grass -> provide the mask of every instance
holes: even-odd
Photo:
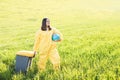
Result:
[[[81,0],[65,0],[67,1],[61,0],[57,1],[57,0],[48,1],[48,0],[12,0],[0,0],[0,56],[0,80],[119,80],[120,78],[120,22],[120,1],[116,0],[96,0],[98,1],[93,0],[89,1],[90,0],[79,1]],[[34,44],[34,40],[35,32],[40,28],[41,22],[41,21],[43,17],[49,17],[51,21],[51,25],[56,27],[57,28],[63,33],[64,37],[64,41],[60,44],[58,44],[58,47],[59,53],[61,57],[61,67],[60,71],[54,71],[52,68],[52,64],[48,61],[47,65],[46,70],[45,72],[38,72],[36,63],[37,64],[39,58],[38,54],[33,61],[33,64],[26,76],[22,74],[16,74],[14,70],[15,66],[15,54],[17,51],[24,50],[32,50]]]

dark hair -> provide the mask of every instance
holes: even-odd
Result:
[[[41,30],[46,31],[47,29],[46,22],[48,18],[43,18],[42,23]],[[52,27],[48,26],[49,30],[51,30],[51,28]]]

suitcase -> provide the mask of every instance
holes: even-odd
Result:
[[[15,72],[18,73],[22,72],[26,74],[26,73],[31,65],[32,61],[32,59],[35,55],[33,51],[20,51],[16,53],[16,61],[15,68]]]

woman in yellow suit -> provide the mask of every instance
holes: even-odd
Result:
[[[41,29],[38,30],[36,34],[35,41],[33,49],[34,49],[34,53],[39,50],[40,56],[38,64],[38,68],[41,70],[44,70],[46,66],[46,63],[48,59],[52,62],[54,70],[55,69],[59,69],[60,65],[60,57],[57,50],[56,42],[59,42],[63,40],[63,37],[61,33],[57,29],[50,26],[50,20],[48,18],[44,18],[42,21],[42,24]],[[60,36],[60,40],[58,41],[53,41],[52,38],[52,34],[55,34],[53,33],[58,33]]]

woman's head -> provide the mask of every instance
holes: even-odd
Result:
[[[46,31],[48,27],[49,30],[51,30],[50,24],[50,20],[47,18],[43,18],[42,23],[41,30]]]

